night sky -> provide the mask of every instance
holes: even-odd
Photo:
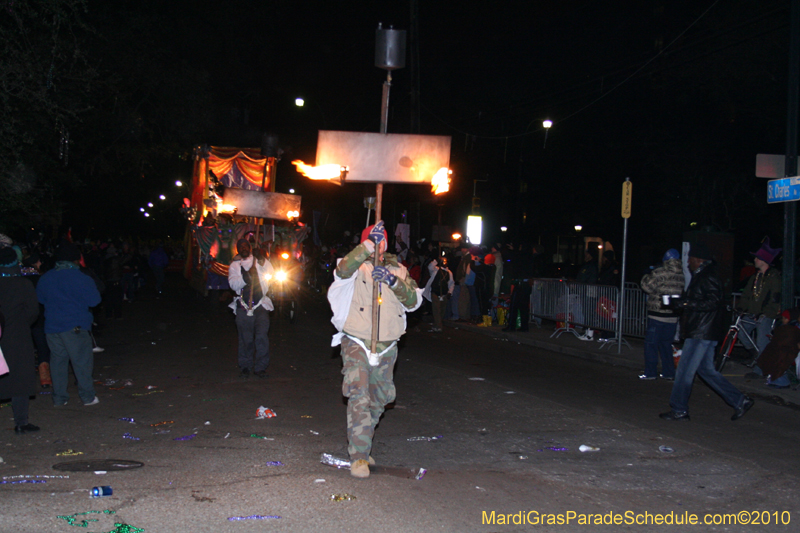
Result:
[[[61,221],[99,238],[103,232],[152,235],[177,229],[175,179],[188,180],[192,145],[258,146],[264,131],[276,133],[284,153],[276,178],[279,193],[294,187],[303,197],[304,221],[310,221],[313,209],[326,211],[329,236],[364,225],[361,198],[370,193],[365,185],[336,186],[308,181],[295,172],[291,159],[313,163],[318,130],[379,131],[381,88],[387,74],[374,66],[374,35],[378,23],[409,31],[407,66],[394,72],[388,132],[452,135],[453,190],[444,198],[434,199],[424,186],[386,186],[385,219],[392,225],[408,210],[411,223],[427,228],[441,212],[443,223],[459,227],[469,213],[475,189],[490,238],[550,244],[556,235],[571,235],[575,224],[621,248],[620,195],[625,176],[634,182],[630,240],[644,262],[657,260],[665,248],[677,246],[686,230],[702,228],[735,233],[738,255],[756,249],[764,234],[781,244],[783,206],[766,206],[766,180],[754,178],[756,153],[785,153],[786,127],[789,15],[789,0],[678,0],[522,2],[368,1],[232,1],[87,2],[77,34],[93,77],[69,95],[74,114],[63,119],[70,132],[70,159],[64,167],[51,123],[40,119],[37,149],[25,146],[18,157],[37,178],[37,188],[49,178],[63,210]],[[153,220],[141,220],[139,205],[169,191],[169,205]],[[73,71],[64,74],[55,96],[64,99]],[[546,139],[541,121],[547,117],[555,122]],[[6,219],[25,217],[25,211],[3,213]],[[297,95],[307,99],[304,109],[293,106]],[[47,219],[26,206],[32,221]],[[497,230],[503,224],[510,229],[504,237]]]

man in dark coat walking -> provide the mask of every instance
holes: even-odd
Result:
[[[681,327],[681,335],[685,340],[670,399],[670,411],[660,414],[660,418],[667,420],[689,420],[688,401],[691,393],[695,375],[699,375],[705,383],[735,410],[731,418],[734,421],[742,417],[753,405],[754,401],[737,389],[714,368],[714,350],[724,325],[722,321],[724,308],[723,291],[715,263],[708,248],[702,244],[692,243],[689,255],[689,265],[691,273],[691,280],[681,299],[679,307],[683,312]]]

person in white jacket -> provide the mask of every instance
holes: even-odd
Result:
[[[258,377],[267,377],[266,371],[270,360],[268,333],[270,325],[269,312],[274,309],[273,303],[267,295],[274,270],[272,265],[266,257],[255,257],[252,252],[250,242],[241,238],[237,243],[237,254],[229,266],[228,279],[231,289],[236,292],[236,296],[230,306],[235,314],[238,333],[238,364],[242,376],[248,376],[251,372]]]
[[[447,302],[452,292],[455,285],[452,274],[444,263],[440,266],[437,264],[444,259],[440,258],[431,260],[427,267],[429,271],[429,277],[426,285],[423,291],[423,297],[431,302],[432,313],[433,317],[433,324],[432,329],[428,332],[433,332],[438,333],[442,332],[442,320],[447,306]]]

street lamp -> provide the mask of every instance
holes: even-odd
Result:
[[[312,101],[317,107],[320,113],[322,119],[323,129],[327,127],[326,124],[326,120],[324,112],[320,104],[316,99],[312,99]],[[300,97],[295,97],[295,107],[304,107],[306,102],[304,98]]]
[[[180,180],[176,180],[175,183],[176,186],[178,187],[182,187],[183,185],[183,184]]]
[[[582,231],[582,226],[580,225],[575,225],[574,228],[575,231],[578,232]]]
[[[543,148],[546,147],[546,143],[549,131],[553,124],[552,120],[548,119],[545,119],[542,124],[542,125],[545,130],[545,136]]]
[[[482,240],[482,217],[475,215],[471,215],[467,217],[467,237],[469,242],[476,245],[480,245]]]

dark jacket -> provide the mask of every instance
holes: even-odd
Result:
[[[621,280],[619,264],[614,259],[609,259],[609,261],[605,262],[600,269],[597,280],[597,285],[606,285],[619,286]]]
[[[681,323],[682,338],[688,338],[719,341],[724,332],[725,308],[722,285],[717,273],[717,267],[715,261],[705,261],[692,275],[691,282],[683,294],[680,306],[683,312]]]
[[[90,308],[98,305],[101,301],[100,294],[92,278],[81,272],[76,265],[69,266],[69,262],[59,262],[55,269],[49,271],[40,278],[36,288],[37,299],[45,306],[45,333],[60,333],[71,330],[78,326],[87,331],[91,331],[93,318]]]
[[[758,365],[765,376],[769,375],[772,380],[782,377],[788,369],[794,366],[798,351],[800,348],[800,329],[795,325],[786,324],[775,327],[772,333],[772,338],[758,359]]]
[[[39,308],[34,287],[30,280],[18,275],[19,267],[9,267],[3,272],[12,275],[0,277],[0,311],[6,317],[0,344],[10,372],[0,377],[0,400],[17,396],[28,396],[36,394],[35,355],[30,326],[35,322],[39,312]],[[16,275],[11,271],[16,268]]]
[[[598,279],[598,267],[596,258],[584,263],[577,275],[576,281],[580,283],[591,284],[596,284]]]
[[[431,294],[438,296],[443,296],[449,294],[449,284],[452,274],[446,269],[437,267],[436,270],[433,281],[431,283]]]
[[[763,314],[770,318],[774,319],[778,318],[781,310],[782,280],[781,272],[771,267],[770,267],[763,276],[758,272],[749,278],[745,287],[742,291],[742,295],[738,305],[746,312],[757,316]],[[756,280],[760,281],[756,288]]]

